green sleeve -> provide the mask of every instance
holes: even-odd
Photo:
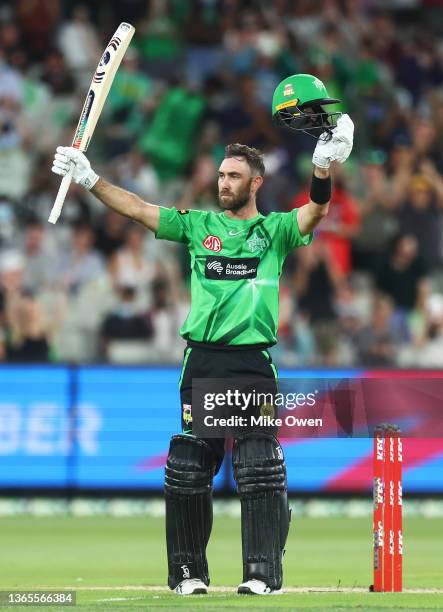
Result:
[[[314,234],[310,233],[304,236],[301,235],[298,223],[297,216],[298,209],[296,208],[287,213],[281,213],[281,219],[280,228],[282,239],[282,247],[285,254],[289,253],[293,249],[302,246],[308,246],[312,241]]]
[[[158,239],[164,239],[177,242],[189,243],[190,239],[190,216],[189,211],[180,211],[175,208],[168,208],[160,206],[160,214],[159,227],[154,236]]]

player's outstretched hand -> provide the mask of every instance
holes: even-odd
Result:
[[[353,144],[354,125],[348,114],[344,114],[338,119],[336,127],[332,131],[332,138],[328,140],[326,132],[319,137],[312,159],[314,165],[324,169],[329,168],[331,162],[336,161],[343,164],[349,156],[352,150]]]
[[[69,172],[72,163],[74,167],[73,170],[72,179],[77,183],[89,190],[95,185],[99,177],[92,169],[89,161],[83,153],[74,147],[66,147],[58,146],[53,161],[52,172],[59,175],[64,176]]]

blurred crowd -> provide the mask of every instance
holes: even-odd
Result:
[[[81,188],[72,185],[60,220],[54,227],[46,222],[60,181],[49,171],[55,146],[70,143],[90,80],[102,50],[120,21],[134,23],[137,32],[117,74],[88,153],[96,172],[153,203],[182,208],[217,209],[216,171],[227,142],[244,142],[265,152],[266,178],[258,199],[262,213],[290,210],[307,202],[314,142],[309,136],[286,132],[273,125],[270,110],[273,90],[280,80],[295,72],[313,73],[325,82],[330,95],[343,101],[333,109],[349,112],[356,125],[355,151],[346,165],[335,169],[332,204],[310,247],[288,256],[281,283],[280,343],[272,350],[278,366],[306,365],[440,368],[443,364],[443,284],[442,261],[443,170],[443,46],[439,2],[425,1],[326,0],[322,2],[302,0],[122,0],[117,3],[90,0],[83,4],[68,0],[0,1],[0,360],[8,362],[124,362],[179,363],[185,346],[177,334],[189,307],[189,259],[182,245],[157,240],[143,228],[110,211]]]

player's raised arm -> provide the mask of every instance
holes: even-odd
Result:
[[[309,235],[327,214],[329,209],[329,204],[331,197],[331,179],[329,169],[325,169],[314,166],[313,176],[312,176],[310,192],[310,201],[298,209],[297,214],[297,220],[301,236]]]
[[[352,152],[354,124],[348,115],[344,114],[337,121],[337,125],[332,131],[332,138],[326,131],[318,140],[312,159],[314,167],[310,191],[310,201],[298,210],[297,219],[301,235],[309,234],[320,222],[323,217],[327,214],[331,197],[331,179],[329,170],[332,160],[343,164]]]
[[[93,170],[89,161],[85,155],[77,149],[72,147],[58,147],[54,158],[52,172],[65,177],[73,163],[74,168],[72,178],[76,183],[81,185],[92,193],[109,208],[142,224],[156,233],[159,226],[160,211],[158,206],[144,202],[139,196],[112,184],[99,177]]]

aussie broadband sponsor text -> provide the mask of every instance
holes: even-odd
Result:
[[[280,427],[283,425],[290,427],[322,427],[323,422],[321,418],[298,418],[293,415],[287,415],[283,418],[273,417],[261,415],[259,416],[250,415],[249,417],[236,415],[232,415],[226,418],[216,417],[213,415],[206,415],[204,418],[204,424],[208,427],[251,427],[255,426],[268,427]]]
[[[292,410],[298,407],[309,406],[314,406],[316,403],[316,395],[317,391],[312,393],[269,393],[253,391],[249,392],[242,392],[237,389],[233,390],[229,389],[221,393],[204,393],[204,410],[211,411],[218,407],[227,406],[241,408],[241,410],[246,410],[250,407],[255,406],[261,406],[264,404],[271,404],[278,407],[283,407],[288,410]]]

